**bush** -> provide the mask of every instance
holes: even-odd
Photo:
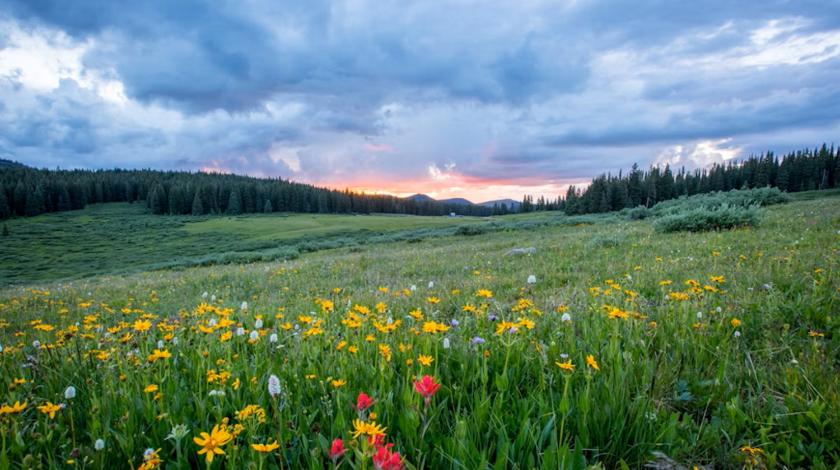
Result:
[[[657,231],[666,233],[671,232],[686,231],[695,232],[727,229],[757,225],[759,213],[758,205],[743,207],[726,204],[715,208],[702,207],[662,217],[654,223],[654,227]]]
[[[472,236],[487,233],[487,229],[485,227],[477,225],[461,225],[456,229],[455,234],[465,236]]]
[[[651,210],[644,206],[638,206],[628,210],[626,216],[628,220],[642,220],[647,218],[651,216]]]
[[[619,246],[623,242],[624,238],[622,237],[612,235],[608,236],[599,235],[591,238],[587,244],[587,249],[592,249],[613,248]]]
[[[682,196],[678,198],[660,202],[651,208],[652,214],[656,216],[666,216],[700,208],[714,209],[724,206],[737,207],[766,206],[784,203],[791,201],[790,196],[776,188],[760,188],[737,190],[733,190],[725,192],[714,192],[686,197]]]

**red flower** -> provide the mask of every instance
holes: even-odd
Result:
[[[334,462],[345,453],[347,449],[344,446],[343,439],[337,438],[333,440],[330,451],[330,459],[334,461]]]
[[[388,449],[394,444],[389,444],[386,446],[377,447],[377,450],[373,457],[374,465],[377,470],[402,470],[402,460],[400,454],[397,452],[392,452]]]
[[[373,405],[373,401],[370,396],[369,396],[363,392],[360,392],[357,399],[356,409],[360,412],[365,410],[369,408],[369,407]]]
[[[427,403],[431,398],[438,390],[440,388],[440,384],[436,382],[434,378],[428,375],[424,375],[421,379],[415,381],[414,386],[415,390],[422,396],[424,397]]]

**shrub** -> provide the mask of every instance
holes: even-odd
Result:
[[[784,203],[791,200],[790,196],[776,188],[760,188],[737,190],[733,190],[725,192],[715,192],[690,196],[682,196],[678,198],[660,202],[651,208],[652,215],[659,216],[666,216],[700,208],[716,208],[724,206],[748,207],[753,206],[766,206]]]
[[[487,229],[485,227],[477,225],[460,225],[456,230],[455,234],[465,236],[472,236],[487,233]]]
[[[701,207],[661,217],[654,223],[654,227],[657,231],[666,233],[671,232],[686,231],[695,232],[727,229],[757,225],[759,213],[758,205],[744,207],[725,204],[721,206],[712,208],[706,207]]]
[[[607,236],[599,235],[591,238],[587,244],[587,249],[592,249],[613,248],[619,246],[623,241],[623,237],[612,235]]]
[[[642,220],[647,218],[651,216],[651,210],[644,206],[638,206],[628,210],[626,216],[628,220]]]

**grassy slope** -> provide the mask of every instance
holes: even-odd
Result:
[[[288,458],[300,465],[318,453],[318,433],[326,439],[346,435],[352,413],[345,410],[360,389],[381,399],[376,406],[389,437],[410,461],[441,469],[458,462],[468,468],[483,468],[489,460],[555,468],[557,459],[570,458],[561,442],[572,436],[589,459],[615,466],[620,457],[638,467],[657,449],[687,464],[739,467],[747,457],[738,447],[749,444],[763,449],[762,462],[791,467],[830,467],[840,462],[840,373],[840,324],[838,318],[840,204],[835,198],[793,203],[768,209],[760,228],[714,233],[658,235],[647,221],[488,234],[469,238],[436,238],[417,244],[398,243],[314,253],[292,262],[210,267],[85,280],[53,287],[48,308],[22,288],[0,293],[0,304],[15,305],[15,315],[0,311],[12,324],[6,331],[25,330],[25,345],[36,337],[49,342],[50,335],[29,330],[24,324],[33,317],[60,324],[76,322],[86,311],[75,306],[82,298],[106,303],[115,310],[127,305],[167,316],[197,307],[205,290],[218,296],[218,304],[235,308],[245,299],[251,303],[249,314],[235,316],[249,327],[253,313],[267,315],[269,329],[281,331],[272,316],[281,305],[293,322],[299,314],[315,310],[314,297],[334,298],[338,312],[326,318],[326,336],[302,342],[286,336],[282,355],[274,354],[264,342],[252,347],[196,338],[196,347],[211,350],[208,360],[170,346],[180,357],[180,370],[163,390],[168,416],[161,423],[141,400],[122,403],[120,398],[156,380],[153,369],[131,369],[128,384],[96,386],[90,392],[112,417],[147,413],[146,421],[111,422],[113,436],[134,436],[113,453],[134,462],[145,447],[162,448],[167,458],[174,458],[172,445],[163,439],[173,423],[186,422],[194,431],[207,430],[220,418],[251,402],[268,406],[263,385],[268,373],[278,373],[288,391],[291,409],[308,411],[287,415],[299,431],[280,439],[289,445]],[[359,340],[358,360],[331,347],[345,331],[338,321],[351,303],[371,306],[381,300],[406,324],[395,336],[378,335],[375,344]],[[517,316],[510,309],[520,295],[532,300],[546,314],[534,317],[537,327],[508,344],[494,334],[494,324],[460,311],[462,305],[479,301],[471,294],[481,287],[495,292],[489,310],[514,322]],[[402,362],[420,352],[437,357],[430,371],[444,384],[430,431],[422,439],[410,379],[419,370]],[[194,403],[209,403],[202,373],[219,357],[231,358],[231,347],[240,354],[230,367],[244,380],[258,376],[258,387],[250,387],[197,416]],[[417,306],[441,319],[460,318],[461,327],[449,334],[454,348],[444,351],[435,337],[407,334],[412,321],[404,315]],[[640,296],[630,307],[649,317],[645,320],[605,320],[602,304],[622,304],[622,295],[592,297],[589,287],[606,288],[605,279],[614,279]],[[68,381],[101,383],[97,371],[78,369],[71,373],[48,369],[39,379],[38,397],[57,399]],[[663,291],[686,289],[682,281],[696,279],[705,284],[714,275],[726,276],[725,293],[683,303],[663,300]],[[570,353],[578,368],[570,382],[571,411],[560,435],[563,375],[553,364],[563,352]],[[313,387],[301,377],[307,373],[348,379],[347,387],[333,391],[327,384]],[[379,367],[376,343],[390,343],[395,353],[394,367]],[[467,343],[474,334],[487,338],[488,361],[480,361]],[[400,290],[415,283],[421,291],[407,299],[377,292],[379,286]],[[582,356],[593,352],[603,369],[589,382]],[[513,246],[536,246],[536,257],[506,257],[503,253]],[[563,326],[552,309],[567,304],[575,326]],[[155,345],[154,335],[132,343],[146,355]],[[740,318],[742,337],[733,340],[731,318]],[[398,354],[396,344],[413,344],[412,352]],[[66,440],[48,455],[70,452]],[[435,307],[423,301],[428,294],[443,300]],[[529,273],[538,276],[535,287],[524,286]],[[70,315],[59,319],[55,314],[65,304]],[[4,346],[18,341],[0,332]],[[243,449],[238,462],[254,458]],[[808,336],[811,330],[826,334],[821,339]],[[329,293],[336,286],[344,289],[340,296]],[[673,280],[673,286],[660,287],[662,280]],[[119,317],[133,322],[134,314]]]
[[[478,222],[477,218],[424,217],[383,215],[365,216],[289,214],[251,215],[236,217],[201,217],[157,216],[148,214],[143,205],[117,204],[93,205],[84,210],[50,214],[6,221],[12,235],[0,239],[0,284],[35,282],[46,280],[69,279],[99,274],[143,271],[163,266],[186,264],[213,254],[258,252],[294,244],[295,240],[305,239],[309,240],[339,235],[364,237],[376,234]]]

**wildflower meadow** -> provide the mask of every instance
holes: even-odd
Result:
[[[312,468],[376,469],[597,468],[835,468],[840,464],[840,205],[836,196],[767,207],[757,227],[697,233],[660,233],[646,220],[544,227],[326,250],[285,261],[190,268],[10,287],[0,291],[0,468]],[[526,254],[507,254],[512,248],[533,246]]]

